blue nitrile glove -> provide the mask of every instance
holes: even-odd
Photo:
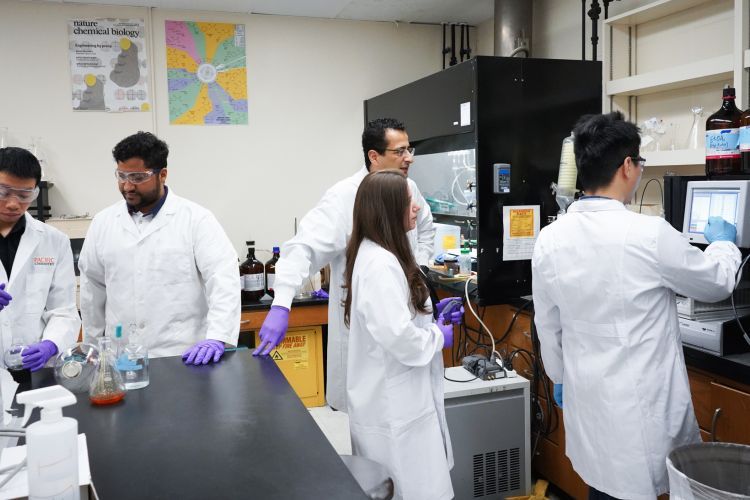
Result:
[[[208,339],[197,343],[182,355],[183,362],[188,365],[192,364],[197,365],[203,364],[204,365],[213,361],[215,363],[219,361],[225,350],[224,343],[216,340]]]
[[[736,226],[717,216],[709,217],[704,230],[704,236],[709,243],[712,243],[716,241],[728,241],[733,243],[736,242],[736,235],[737,233]]]
[[[329,298],[329,294],[324,290],[320,289],[315,291],[312,294],[313,297],[318,298],[323,298],[327,299]]]
[[[0,284],[0,310],[4,309],[4,307],[8,306],[9,302],[12,300],[12,296],[7,292],[5,290],[6,285],[7,284],[4,283]]]
[[[449,323],[445,324],[446,320],[442,315],[438,317],[436,324],[441,331],[443,335],[444,344],[442,348],[448,348],[453,346],[453,332],[453,324]]]
[[[262,325],[259,334],[260,341],[258,346],[253,352],[254,357],[259,354],[268,355],[284,338],[287,331],[289,320],[289,309],[281,306],[272,306]]]
[[[462,305],[462,297],[449,297],[437,302],[436,307],[438,316],[444,316],[453,324],[461,324],[464,312],[464,308]],[[451,305],[446,312],[445,307]]]
[[[44,367],[48,360],[52,357],[57,354],[58,350],[57,346],[53,341],[47,340],[40,341],[42,342],[29,345],[22,353],[22,367],[25,369],[29,369],[34,372]]]
[[[563,384],[554,384],[553,391],[553,396],[556,403],[560,408],[563,408]]]

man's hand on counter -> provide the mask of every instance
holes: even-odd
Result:
[[[284,338],[288,328],[289,318],[289,309],[281,306],[271,306],[270,310],[265,319],[261,327],[259,334],[260,341],[258,346],[253,352],[254,356],[260,355],[267,356]]]
[[[207,339],[199,342],[183,354],[182,359],[187,366],[191,364],[196,365],[207,364],[211,362],[215,363],[219,361],[225,350],[224,343],[216,340]]]

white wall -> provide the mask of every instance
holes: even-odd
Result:
[[[384,23],[121,7],[110,7],[0,0],[0,68],[4,68],[0,84],[0,126],[10,127],[11,145],[27,146],[31,136],[42,136],[49,176],[56,183],[50,194],[54,215],[94,213],[121,198],[116,187],[111,149],[120,139],[139,130],[153,131],[170,145],[169,185],[174,191],[211,209],[223,224],[240,255],[244,255],[244,240],[255,239],[259,247],[267,249],[288,239],[293,234],[293,217],[300,218],[313,206],[328,187],[362,165],[360,138],[363,125],[363,100],[440,70],[440,27]],[[245,23],[248,76],[249,126],[169,126],[164,20],[192,20]],[[155,112],[118,114],[72,112],[67,45],[67,19],[89,17],[133,17],[146,19],[153,51],[154,92],[153,101]]]

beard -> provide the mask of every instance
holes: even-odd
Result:
[[[150,206],[157,202],[160,198],[160,191],[161,187],[158,183],[152,190],[146,191],[138,191],[134,190],[129,192],[121,191],[122,196],[125,200],[128,207],[131,211],[141,211],[142,208]]]

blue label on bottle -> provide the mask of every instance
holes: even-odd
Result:
[[[706,159],[732,158],[739,157],[739,128],[729,128],[731,129],[713,130],[706,131]]]
[[[750,126],[744,126],[739,128],[739,146],[740,150],[744,152],[746,151],[750,151]]]

